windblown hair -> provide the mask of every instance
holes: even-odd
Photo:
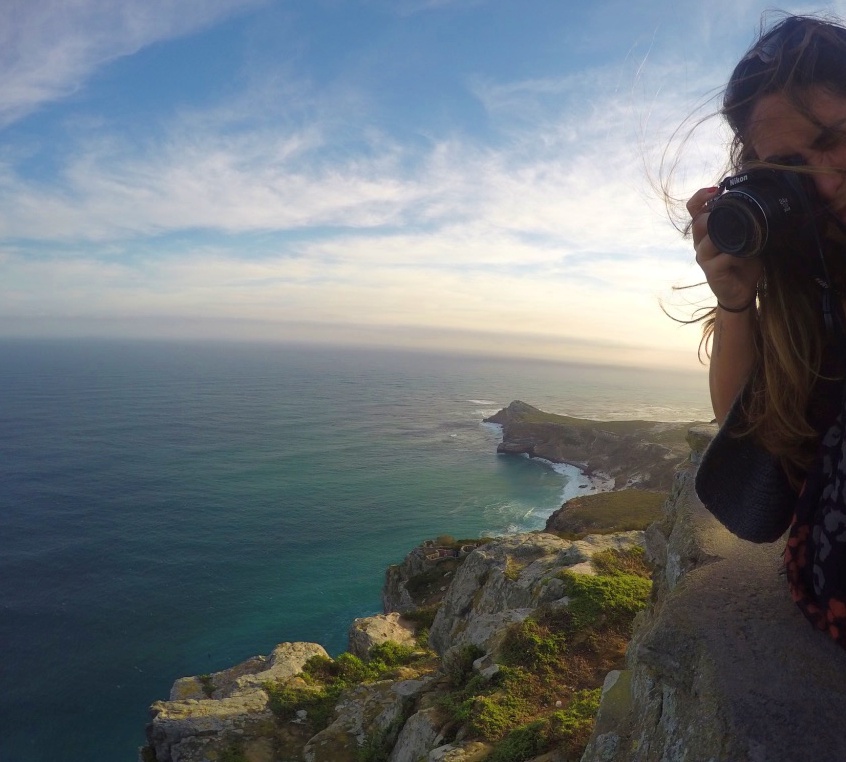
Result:
[[[753,434],[765,449],[779,457],[792,483],[799,484],[813,457],[820,436],[813,425],[814,388],[833,373],[842,374],[842,367],[832,368],[826,353],[827,334],[822,317],[822,290],[808,271],[807,262],[816,252],[797,251],[787,243],[766,253],[764,260],[764,276],[758,285],[755,336],[755,361],[744,409],[745,433]],[[838,21],[815,17],[791,15],[764,31],[735,68],[724,91],[721,113],[734,134],[729,157],[732,170],[767,160],[756,155],[747,141],[753,109],[762,97],[777,93],[783,95],[800,113],[817,122],[808,107],[809,94],[818,89],[846,99],[846,28]],[[846,276],[846,246],[827,241],[824,256],[839,311]],[[716,310],[711,310],[703,319],[703,343],[707,347],[713,335]]]

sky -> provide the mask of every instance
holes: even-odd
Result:
[[[594,0],[0,0],[0,336],[212,339],[371,345],[667,368],[696,368],[699,327],[674,323],[660,307],[684,318],[707,293],[673,289],[699,281],[691,244],[672,226],[659,184],[662,155],[675,162],[672,191],[681,198],[722,178],[728,134],[714,118],[687,136],[690,117],[714,112],[714,96],[753,39],[767,5],[741,0],[623,2]],[[821,6],[783,5],[785,11],[846,13],[846,0]]]

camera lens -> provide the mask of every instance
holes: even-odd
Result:
[[[727,193],[719,199],[710,213],[707,225],[710,238],[719,251],[741,257],[755,255],[760,251],[767,237],[767,220],[759,206],[743,195]]]

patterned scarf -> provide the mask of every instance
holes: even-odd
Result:
[[[842,407],[834,422],[822,437],[819,454],[808,474],[799,496],[784,555],[786,574],[792,597],[802,612],[815,627],[826,632],[842,646],[846,647],[846,434],[846,408]]]

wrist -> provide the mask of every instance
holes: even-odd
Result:
[[[718,300],[717,303],[718,308],[728,313],[736,314],[745,313],[756,304],[756,297],[754,297],[744,305],[736,307],[731,305],[726,305]]]

